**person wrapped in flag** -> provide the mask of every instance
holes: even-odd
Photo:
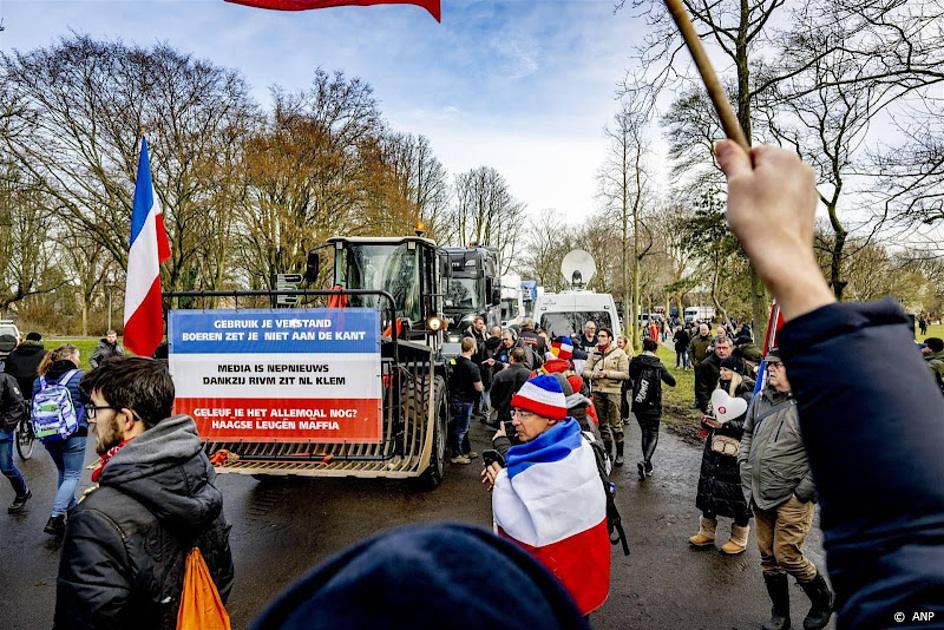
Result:
[[[494,523],[498,534],[513,541],[531,553],[558,578],[571,594],[582,614],[587,615],[601,607],[608,597],[610,570],[610,543],[607,526],[606,498],[593,448],[575,420],[567,415],[566,399],[560,384],[553,376],[541,375],[527,381],[512,399],[513,423],[520,443],[507,451],[505,469],[494,463],[483,472],[484,481],[493,487],[492,502]]]

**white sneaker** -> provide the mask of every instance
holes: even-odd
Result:
[[[472,460],[466,455],[460,455],[451,458],[450,463],[455,464],[468,465],[472,463]]]

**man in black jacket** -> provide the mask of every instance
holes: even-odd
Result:
[[[193,547],[199,547],[224,603],[233,585],[234,572],[229,543],[229,527],[222,513],[222,492],[216,487],[216,475],[203,449],[192,418],[182,415],[170,417],[174,398],[174,386],[162,362],[142,357],[116,358],[88,374],[81,384],[92,400],[85,409],[96,435],[96,449],[102,458],[91,476],[99,485],[86,493],[68,519],[58,576],[55,629],[132,628],[139,630],[175,628],[181,597],[186,557]]]
[[[716,145],[716,157],[728,180],[728,223],[744,247],[757,273],[776,299],[785,323],[778,340],[797,405],[802,434],[821,501],[821,520],[830,578],[837,594],[839,628],[931,627],[944,619],[944,416],[944,401],[913,345],[913,332],[900,306],[892,300],[866,304],[837,304],[819,268],[812,248],[817,200],[815,172],[789,150],[757,145],[747,152],[730,139]]]
[[[93,353],[89,359],[90,366],[94,369],[98,367],[104,362],[112,358],[125,356],[125,351],[118,339],[117,332],[113,330],[109,330],[104,338],[102,338]]]
[[[526,358],[526,348],[516,347],[510,351],[508,368],[502,370],[495,376],[490,394],[492,408],[496,410],[499,422],[512,422],[510,401],[512,397],[530,377],[530,371],[525,364]]]
[[[10,482],[15,494],[14,502],[8,507],[8,513],[16,513],[21,512],[32,495],[25,479],[20,470],[16,467],[13,457],[13,447],[15,439],[15,429],[25,414],[26,410],[23,396],[16,380],[8,374],[0,372],[0,471]]]
[[[28,399],[32,396],[33,382],[38,375],[38,367],[46,353],[39,332],[29,332],[26,336],[25,341],[16,347],[7,357],[5,365],[5,372],[15,378],[23,395]]]
[[[673,338],[676,355],[676,369],[688,369],[690,361],[687,350],[691,340],[687,331],[680,325],[676,326]]]
[[[643,354],[635,356],[630,362],[629,373],[632,384],[632,396],[631,407],[641,430],[641,443],[643,460],[636,464],[640,481],[653,475],[652,457],[657,446],[662,409],[662,397],[661,386],[663,382],[673,388],[676,384],[676,380],[668,371],[656,354],[658,343],[648,338],[643,340]]]

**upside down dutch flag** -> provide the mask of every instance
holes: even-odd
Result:
[[[494,520],[499,535],[512,540],[530,552],[561,581],[571,594],[582,614],[586,615],[604,605],[609,591],[611,547],[606,523],[606,499],[592,448],[583,437],[576,420],[569,418],[531,441],[511,448],[506,456],[507,466],[497,477],[492,498]]]
[[[231,3],[260,8],[288,11],[297,11],[342,6],[365,6],[381,4],[411,4],[420,6],[426,9],[437,21],[441,21],[441,7],[440,0],[225,0]]]
[[[158,198],[154,193],[150,171],[147,140],[142,137],[133,203],[125,298],[124,325],[124,345],[138,355],[151,356],[160,343],[163,336],[163,320],[160,275],[160,265],[170,257],[170,250]]]

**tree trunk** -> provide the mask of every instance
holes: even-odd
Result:
[[[829,217],[835,236],[834,244],[831,251],[830,274],[830,284],[837,301],[842,301],[843,292],[847,282],[842,279],[842,261],[847,234],[847,232],[839,221],[837,212],[836,203],[830,203],[827,207]]]
[[[82,336],[88,336],[88,300],[83,290],[81,293],[80,305],[81,319],[81,326]]]

